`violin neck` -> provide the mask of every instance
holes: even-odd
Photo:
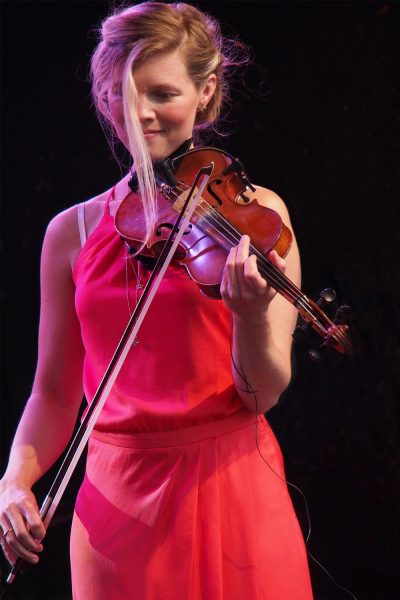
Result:
[[[303,319],[308,323],[321,335],[325,337],[329,328],[333,327],[333,323],[317,304],[311,300],[266,257],[264,257],[256,248],[250,246],[251,254],[257,255],[257,263],[259,271],[269,284],[288,301],[295,307]]]
[[[344,352],[349,346],[344,332],[338,331],[334,324],[315,302],[311,300],[290,280],[273,264],[255,248],[251,246],[251,254],[256,254],[258,268],[261,274],[268,282],[279,293],[294,306],[305,321],[325,339],[328,337],[330,329],[334,330],[339,340],[335,345],[340,352]]]
[[[307,300],[306,296],[302,293],[300,289],[277,268],[268,258],[263,256],[255,247],[251,246],[250,251],[251,254],[255,254],[257,258],[257,265],[260,273],[271,286],[286,299],[297,308],[301,302]]]

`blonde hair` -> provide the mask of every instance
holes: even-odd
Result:
[[[228,96],[228,67],[235,67],[248,61],[248,54],[243,44],[222,38],[218,21],[187,3],[166,3],[150,1],[118,9],[101,23],[99,43],[92,56],[91,65],[92,95],[99,119],[108,131],[114,133],[109,108],[109,98],[115,69],[122,69],[122,97],[126,132],[130,151],[136,171],[147,228],[146,244],[153,230],[156,220],[156,188],[152,162],[135,109],[137,98],[137,92],[133,77],[133,68],[139,66],[149,57],[159,53],[181,50],[189,74],[197,89],[206,82],[210,74],[217,74],[217,88],[204,111],[196,113],[195,131],[212,128],[219,116],[224,101]]]

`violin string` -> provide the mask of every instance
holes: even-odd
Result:
[[[308,307],[305,301],[307,299],[294,284],[283,275],[280,270],[271,263],[253,246],[251,246],[251,251],[258,256],[258,264],[266,279],[275,286],[279,292],[281,288],[286,291],[285,297],[296,306],[302,305],[305,312],[312,316],[312,309]],[[204,204],[208,206],[210,213],[208,213],[203,209],[202,215],[199,211],[195,212],[198,216],[211,225],[227,240],[230,247],[239,242],[241,235],[227,220],[203,199]],[[219,224],[219,228],[215,227],[213,221]],[[327,330],[320,325],[321,329],[325,332]],[[221,229],[225,229],[225,235]]]
[[[284,275],[281,271],[266,258],[259,250],[252,245],[250,247],[251,252],[257,256],[257,261],[260,272],[269,281],[280,291],[280,287],[286,294],[282,294],[297,307],[301,306],[306,314],[308,312],[312,326],[324,335],[328,334],[327,327],[321,323],[322,314],[330,328],[334,324],[322,313],[318,319],[306,296],[288,279]],[[217,211],[204,200],[202,201],[208,206],[209,212],[205,211],[203,206],[199,208],[204,210],[201,218],[216,229],[228,241],[230,245],[234,245],[233,242],[238,242],[241,234]],[[336,342],[341,343],[344,347],[348,346],[347,338],[340,329],[336,327],[330,334]],[[218,222],[218,228],[213,224]],[[224,228],[226,233],[223,233]]]
[[[324,313],[324,317],[329,327],[334,327],[333,333],[330,334],[337,342],[342,344],[345,348],[349,348],[349,343],[346,337],[341,328],[334,325],[328,318]],[[319,315],[319,319],[315,317],[315,312],[310,304],[310,311],[307,310],[308,314],[312,316],[312,322],[311,324],[318,328],[323,334],[328,334],[328,328],[320,322],[322,315]],[[265,274],[267,271],[261,261],[258,261],[258,265],[260,272]],[[302,295],[302,298],[294,303],[297,307],[300,303],[304,309],[306,309],[305,305],[302,300],[303,298],[306,299],[306,296]],[[254,253],[259,255],[259,251],[254,247]],[[271,268],[279,270],[271,262]]]
[[[196,209],[195,213],[198,217],[212,226],[222,235],[231,247],[238,243],[242,234],[238,230],[233,227],[231,223],[212,206],[202,198],[203,204],[206,205],[210,212],[207,212],[200,204]],[[261,263],[266,260],[266,267],[269,267],[269,275],[271,280],[279,287],[287,292],[293,300],[293,303],[301,299],[303,295],[299,289],[282,274],[280,270],[271,263],[253,246],[251,246],[252,253],[256,254]],[[203,213],[199,212],[198,208],[203,209]],[[266,268],[264,273],[268,274],[268,268]],[[175,198],[179,197],[178,193]],[[214,224],[217,223],[219,227]],[[226,233],[224,234],[223,229]]]
[[[312,326],[323,334],[331,336],[337,343],[341,343],[345,348],[349,348],[349,342],[341,327],[335,326],[323,312],[317,317],[313,306],[309,302],[308,298],[274,265],[255,247],[251,244],[250,248],[251,252],[257,256],[257,262],[260,272],[264,275],[267,280],[276,285],[278,291],[282,290],[286,292],[285,297],[297,307],[301,306],[305,312],[309,315]],[[238,243],[241,235],[227,220],[206,201],[202,199],[203,203],[208,207],[209,211],[207,213],[201,205],[198,206],[204,211],[203,215],[197,214],[204,220],[213,225],[212,221],[218,222],[219,227],[214,228],[233,246],[233,241]],[[223,234],[221,229],[225,229],[227,234]],[[334,328],[329,333],[328,328]],[[326,321],[323,325],[322,318]]]
[[[328,331],[327,327],[321,323],[321,317],[324,316],[330,328],[334,325],[325,314],[319,315],[319,319],[316,317],[315,312],[307,297],[276,267],[261,253],[252,244],[250,247],[251,252],[257,256],[257,262],[260,272],[280,293],[283,289],[285,298],[293,304],[296,308],[300,306],[309,316],[311,325],[323,334],[327,335]],[[239,242],[241,235],[224,216],[219,213],[215,208],[202,198],[202,205],[199,204],[194,214],[214,228],[228,243],[230,247]],[[345,347],[349,346],[347,338],[340,327],[336,327],[331,335],[336,341]],[[176,186],[180,193],[171,190],[170,195],[174,194],[176,198],[190,187],[186,186],[183,190]],[[208,208],[209,212],[205,210],[204,205]],[[214,224],[217,223],[218,227]]]
[[[298,288],[283,275],[280,270],[276,267],[251,244],[251,249],[252,253],[257,255],[259,266],[265,276],[266,279],[276,286],[278,291],[283,290],[287,293],[286,298],[296,306],[301,305],[305,311],[312,315],[312,308],[307,305],[307,299]],[[210,212],[206,211],[203,206],[199,205],[196,209],[194,214],[204,221],[215,228],[228,243],[230,247],[238,243],[242,234],[236,229],[213,207],[202,198],[204,204],[207,206]],[[176,193],[174,197],[178,198],[180,194]],[[202,214],[197,208],[203,209]],[[214,223],[218,223],[219,227],[216,227]]]
[[[322,311],[317,319],[313,306],[309,304],[308,298],[287,278],[282,274],[280,270],[276,267],[253,246],[251,246],[251,251],[258,256],[258,264],[266,279],[276,286],[277,290],[283,289],[286,293],[286,299],[291,302],[297,307],[302,306],[303,310],[311,316],[311,324],[314,328],[327,335],[329,330],[320,322],[323,316],[329,328],[335,327],[333,331],[329,332],[330,336],[339,341],[345,346],[350,346],[347,339],[340,327],[335,326]],[[234,245],[234,242],[238,243],[241,235],[225,218],[208,203],[202,198],[202,202],[209,208],[209,212],[206,212],[203,207],[199,205],[203,211],[203,215],[197,211],[197,216],[212,225],[212,221],[218,222],[219,227],[214,227],[230,245]],[[175,194],[175,199],[180,195],[171,189],[170,195]],[[178,191],[181,193],[185,192],[178,187]],[[224,228],[227,234],[220,230]]]

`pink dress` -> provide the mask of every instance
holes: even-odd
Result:
[[[222,302],[205,298],[183,268],[170,267],[139,332],[139,344],[131,349],[90,438],[86,474],[77,498],[71,536],[71,557],[74,600],[312,600],[312,594],[304,542],[284,480],[284,468],[279,446],[265,418],[252,415],[239,399],[232,382],[229,334],[229,315]],[[90,401],[96,390],[129,318],[128,293],[131,307],[135,305],[135,278],[122,241],[114,228],[113,219],[106,210],[103,218],[82,249],[75,266],[76,306],[85,347],[84,380],[85,395]]]

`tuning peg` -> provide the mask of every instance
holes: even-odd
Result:
[[[311,328],[311,323],[307,322],[302,323],[297,325],[292,333],[293,340],[297,343],[303,342]],[[325,288],[320,294],[319,300],[317,301],[317,305],[321,308],[325,305],[330,303],[334,300],[336,296],[336,292],[330,288]]]
[[[316,363],[320,363],[322,359],[322,354],[320,350],[316,348],[313,348],[308,351],[308,355],[311,360]]]
[[[322,307],[323,306],[327,304],[329,304],[335,300],[336,296],[336,291],[331,288],[325,288],[320,294],[319,300],[317,302],[318,306]]]
[[[347,305],[341,305],[336,311],[333,321],[336,324],[341,324],[343,325],[348,323],[350,314],[350,307]]]

